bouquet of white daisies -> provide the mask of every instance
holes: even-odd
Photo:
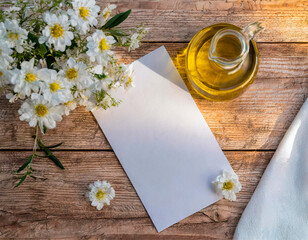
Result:
[[[7,8],[0,11],[0,87],[11,103],[21,102],[21,106],[18,111],[21,120],[29,122],[30,126],[36,128],[33,153],[24,165],[19,168],[16,174],[21,179],[18,185],[22,183],[28,176],[33,177],[31,163],[35,157],[42,157],[36,153],[37,146],[46,153],[46,156],[56,163],[60,168],[64,167],[52,153],[50,149],[59,145],[46,147],[39,138],[39,129],[43,134],[48,129],[56,128],[56,121],[61,121],[63,115],[67,115],[78,106],[83,106],[90,111],[97,108],[105,109],[119,104],[119,100],[113,98],[109,92],[113,89],[122,87],[127,88],[133,85],[132,70],[130,66],[118,62],[112,49],[116,47],[127,47],[129,51],[139,47],[139,43],[148,30],[141,25],[127,30],[120,29],[116,27],[128,17],[130,10],[116,15],[111,18],[111,13],[117,6],[109,5],[101,10],[94,0],[16,0]]]

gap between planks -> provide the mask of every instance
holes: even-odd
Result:
[[[256,41],[257,44],[273,44],[271,45],[278,44],[307,44],[308,42],[308,41],[294,42],[291,41],[287,42],[283,42],[279,41],[275,42],[261,41]],[[141,44],[144,43],[152,43],[156,44],[171,43],[184,43],[182,44],[186,43],[187,44],[191,41],[167,41],[169,40],[163,41],[155,41],[147,40],[143,40],[142,39]]]
[[[52,152],[114,152],[113,149],[52,149]],[[223,152],[273,152],[277,150],[275,149],[245,149],[247,150],[239,149],[235,149],[229,150],[231,149],[225,149],[227,150],[222,149]],[[0,149],[0,152],[23,152],[32,151],[32,149]],[[42,152],[42,150],[38,150],[36,151]]]

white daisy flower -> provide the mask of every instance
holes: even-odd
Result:
[[[13,89],[15,93],[19,93],[22,97],[29,96],[31,95],[31,91],[36,92],[38,92],[39,88],[39,82],[38,71],[36,67],[34,67],[34,59],[31,59],[29,62],[25,61],[21,64],[21,69],[15,69],[11,71],[12,75],[11,82],[14,86],[14,89]]]
[[[218,194],[222,194],[222,196],[226,199],[230,201],[235,201],[236,199],[236,193],[238,193],[241,189],[241,185],[239,181],[238,176],[234,173],[233,172],[224,170],[222,174],[216,177],[215,181],[211,182],[214,184],[215,189]]]
[[[96,61],[100,64],[105,66],[113,53],[110,49],[112,48],[112,44],[113,44],[117,41],[111,36],[106,36],[102,30],[96,30],[96,32],[92,34],[92,36],[87,37],[87,42],[88,40],[87,47],[88,49],[87,54],[92,62]]]
[[[11,6],[4,8],[4,11],[8,12],[19,11],[21,10],[21,8],[14,6]]]
[[[101,91],[102,90],[106,91],[111,88],[112,84],[114,80],[107,72],[102,73],[104,74],[100,74],[103,76],[102,79],[95,78],[95,90]]]
[[[12,61],[13,63],[13,57],[12,59],[11,55],[13,52],[13,51],[9,46],[9,45],[6,41],[2,40],[0,40],[0,65],[4,67],[7,67]]]
[[[96,101],[95,97],[96,97],[95,91],[97,90],[94,87],[90,89],[87,89],[79,94],[80,96],[79,102],[80,106],[84,106],[85,107],[87,111],[91,111],[97,108]]]
[[[43,80],[42,84],[41,85],[41,90],[43,94],[44,99],[48,101],[53,105],[59,105],[60,103],[64,103],[73,100],[73,96],[72,96],[70,88],[71,84],[64,78],[63,78],[59,75],[58,75],[57,71],[45,68],[38,71],[38,75],[41,80]]]
[[[109,90],[111,88],[115,88],[124,87],[125,89],[129,88],[133,86],[134,88],[133,77],[133,70],[132,65],[126,65],[122,63],[121,62],[120,64],[116,62],[110,66],[108,65],[106,69],[107,74],[105,74],[114,80],[108,85]]]
[[[133,50],[139,47],[139,44],[140,40],[138,39],[139,35],[138,33],[134,33],[131,37],[130,39],[130,43],[128,48],[128,52],[129,51]]]
[[[101,14],[102,17],[100,19],[100,25],[104,25],[107,21],[108,20],[109,20],[112,10],[113,10],[117,7],[116,6],[115,4],[111,4],[109,5],[103,9],[102,13]]]
[[[56,127],[56,121],[60,121],[62,120],[62,116],[64,112],[64,106],[60,105],[56,106],[54,106],[49,102],[44,99],[43,96],[39,96],[38,98],[34,99],[29,99],[24,102],[21,106],[21,108],[17,111],[20,115],[20,120],[24,120],[28,122],[31,127],[39,126],[43,134],[44,130],[44,126],[49,129],[52,129]]]
[[[106,67],[105,67],[101,65],[96,65],[89,71],[93,74],[96,75],[100,75],[100,78],[94,77],[94,82],[93,89],[94,93],[97,89],[99,91],[103,89],[103,90],[107,91],[110,87],[109,86],[111,83],[112,85],[113,79],[106,70]]]
[[[96,4],[95,0],[74,0],[72,3],[73,9],[69,9],[67,12],[71,17],[71,22],[72,26],[76,26],[81,32],[81,34],[86,34],[88,30],[89,31],[91,26],[95,26],[97,24],[97,20],[98,12],[100,11],[100,7],[96,5]]]
[[[86,69],[87,69],[87,66],[82,62],[78,62],[74,59],[73,58],[69,58],[64,67],[59,73],[61,75],[72,85],[70,86],[76,86],[78,90],[82,90],[89,87],[93,82],[93,81],[89,73]]]
[[[149,30],[149,28],[144,28],[143,25],[139,25],[136,29],[136,32],[131,35],[129,41],[128,39],[129,44],[128,47],[128,51],[134,50],[139,47],[139,44],[141,40]]]
[[[75,109],[76,109],[77,105],[76,101],[74,100],[70,101],[64,103],[65,111],[65,115],[68,116],[70,112],[71,111]]]
[[[89,186],[90,192],[89,192],[86,194],[87,198],[91,201],[91,205],[97,208],[97,210],[101,210],[103,208],[104,204],[110,205],[110,201],[115,197],[115,191],[108,182],[104,180],[105,181],[95,181],[94,184],[90,184]]]
[[[133,67],[130,63],[130,65],[126,65],[122,63],[121,63],[119,67],[120,69],[119,73],[118,71],[119,79],[124,85],[124,88],[129,89],[127,88],[134,87],[135,87],[133,80]]]
[[[15,48],[18,53],[22,53],[24,50],[23,46],[28,36],[28,32],[20,27],[19,26],[17,21],[15,20],[9,21],[11,20],[5,20],[5,22],[4,23],[0,23],[0,36],[7,41],[10,48]]]
[[[74,37],[72,32],[70,31],[69,30],[69,23],[68,16],[63,14],[59,16],[57,16],[48,12],[44,14],[44,21],[48,24],[42,32],[43,34],[44,35],[39,38],[39,43],[41,44],[46,42],[46,44],[49,48],[53,44],[55,50],[61,51],[65,51],[66,46],[70,46],[71,45],[71,41]]]

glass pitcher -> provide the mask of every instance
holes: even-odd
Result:
[[[195,91],[204,98],[215,101],[230,100],[240,95],[253,81],[257,73],[259,62],[258,50],[256,44],[252,39],[256,33],[262,29],[259,22],[255,22],[242,29],[234,25],[225,23],[212,25],[202,30],[194,36],[188,46],[186,54],[186,71],[188,79]]]

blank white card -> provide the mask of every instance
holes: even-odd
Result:
[[[121,105],[105,110],[98,110],[93,113],[140,198],[157,230],[161,231],[222,198],[215,193],[211,183],[215,178],[224,169],[233,171],[231,167],[223,153],[175,67],[164,46],[133,62],[135,86],[127,91],[121,89],[113,93],[114,97],[122,100]]]

